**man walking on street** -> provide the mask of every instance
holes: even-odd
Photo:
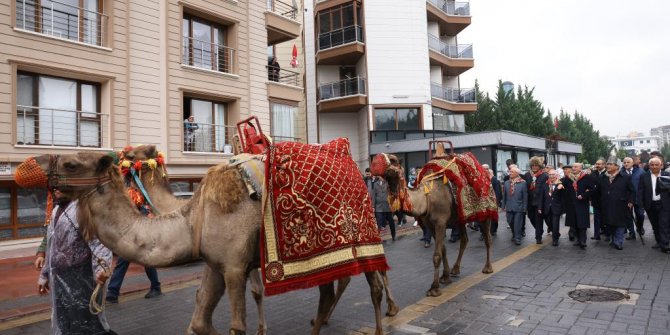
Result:
[[[601,203],[600,194],[601,193],[597,192],[592,195],[591,204],[593,208],[594,228],[594,233],[591,239],[596,240],[601,240],[601,233],[609,237],[609,233],[606,227],[604,227],[601,218]],[[591,176],[596,187],[599,187],[600,181],[600,176],[606,172],[606,171],[603,159],[599,159],[595,162],[593,171],[591,172]]]
[[[641,206],[639,206],[636,201],[634,207],[635,220],[631,220],[627,225],[629,236],[625,238],[628,240],[634,240],[636,237],[635,233],[635,229],[637,226],[639,231],[643,236],[644,232],[643,226],[644,220],[644,212]],[[630,176],[633,186],[635,192],[637,193],[638,186],[640,178],[643,172],[644,171],[634,164],[634,160],[630,157],[626,157],[623,161],[623,166],[621,172]]]
[[[595,186],[591,178],[586,172],[582,170],[583,166],[582,163],[574,163],[572,167],[573,169],[573,180],[572,185],[575,192],[574,209],[575,207],[575,229],[577,233],[577,241],[574,245],[584,249],[586,248],[587,230],[590,226],[590,215],[589,211],[591,195],[595,192]]]
[[[561,178],[561,181],[564,186],[566,190],[564,196],[564,211],[566,215],[565,218],[565,224],[569,229],[569,241],[574,241],[576,238],[576,222],[575,201],[576,197],[574,188],[572,186],[573,182],[572,175],[572,166],[567,164],[562,167],[565,176]]]
[[[616,157],[610,157],[607,162],[607,172],[604,178],[601,178],[601,184],[599,190],[602,200],[602,213],[610,228],[612,236],[612,242],[609,244],[618,250],[622,250],[625,232],[627,223],[631,221],[633,205],[635,200],[635,194],[632,183],[631,176],[620,171],[618,166]]]
[[[540,202],[542,205],[538,210],[538,214],[544,216],[546,221],[551,222],[552,242],[552,246],[558,246],[560,235],[560,219],[563,212],[563,204],[565,191],[565,187],[562,183],[557,172],[553,169],[548,172],[549,181],[548,179],[540,194]]]
[[[638,198],[642,207],[645,209],[651,223],[656,243],[652,248],[659,249],[668,249],[668,236],[670,225],[668,221],[670,217],[670,192],[663,192],[660,188],[658,178],[662,176],[670,176],[670,174],[662,170],[662,162],[658,157],[650,158],[648,163],[649,171],[644,173],[640,179],[638,190]],[[660,221],[662,217],[664,221]],[[666,231],[662,234],[665,229]]]
[[[515,165],[510,168],[510,179],[505,182],[503,190],[502,206],[506,213],[508,224],[512,227],[513,235],[513,240],[516,245],[521,245],[523,224],[525,213],[527,209],[527,203],[528,199],[526,182],[519,175],[521,171]]]
[[[528,217],[535,230],[535,238],[537,244],[542,244],[542,240],[544,221],[544,217],[541,213],[542,204],[541,203],[541,195],[548,179],[547,175],[543,169],[543,157],[535,156],[529,160],[530,170],[523,176],[528,186]],[[547,230],[552,230],[549,226]]]

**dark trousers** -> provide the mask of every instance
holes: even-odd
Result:
[[[598,238],[599,237],[600,237],[602,227],[601,216],[601,212],[600,208],[593,207],[594,229],[594,237]],[[603,228],[602,232],[608,235]]]
[[[122,285],[125,275],[128,269],[130,263],[126,260],[121,257],[117,257],[117,262],[110,280],[107,292],[107,296],[114,297],[118,297],[120,293],[120,289]],[[157,269],[149,267],[145,267],[145,272],[147,276],[151,283],[151,290],[160,290],[160,283],[158,279]]]
[[[660,219],[660,213],[662,210],[662,206],[660,201],[655,201],[657,202],[652,202],[650,209],[646,211],[648,216],[651,223],[652,229],[656,243],[661,244],[659,223]]]
[[[659,230],[659,237],[661,246],[665,248],[669,248],[670,238],[670,209],[665,208],[660,211],[659,216],[659,224],[658,222]]]
[[[431,232],[430,231],[425,225],[421,225],[422,233],[423,233],[422,236],[421,241],[423,241],[427,243],[430,243],[432,236]]]
[[[578,241],[581,245],[586,245],[587,237],[587,228],[576,228],[577,233],[577,237]]]
[[[527,209],[528,210],[527,214],[532,227],[536,229],[536,223],[538,220],[538,207],[536,206],[529,205]],[[524,219],[523,226],[523,230],[525,233],[526,224],[525,226],[525,221]]]
[[[535,208],[535,220],[530,220],[533,225],[535,229],[535,239],[537,240],[541,240],[544,232],[544,214],[538,213],[537,207],[533,207]],[[529,217],[531,216],[529,212]]]
[[[396,233],[394,219],[393,221],[393,216],[392,212],[375,212],[376,219],[377,221],[378,227],[380,230],[385,227],[388,224],[390,228],[392,239],[395,240]]]
[[[556,215],[552,214],[551,215],[551,221],[552,235],[552,239],[553,241],[557,241],[560,237],[560,223],[561,215],[560,213]]]
[[[612,238],[612,242],[611,243],[619,247],[623,247],[624,236],[626,231],[626,227],[611,227],[610,231],[611,231]]]
[[[523,212],[515,212],[507,211],[506,213],[508,224],[512,227],[513,235],[513,240],[520,242],[523,238],[522,234],[523,230],[524,218],[525,216]]]

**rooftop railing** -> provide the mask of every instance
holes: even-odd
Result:
[[[16,28],[41,34],[68,40],[99,46],[103,46],[105,31],[108,19],[107,15],[81,7],[76,6],[56,1],[49,1],[46,5],[34,1],[16,0]]]
[[[356,77],[352,78],[346,79],[326,84],[319,85],[319,101],[324,100],[348,96],[353,95],[365,95],[366,93],[365,78],[361,77]]]
[[[297,20],[297,13],[298,9],[294,6],[278,0],[269,0],[267,3],[267,10],[279,15],[286,17],[293,20]]]
[[[183,36],[183,50],[182,63],[188,65],[209,70],[227,73],[232,73],[234,67],[235,53],[235,49],[226,46],[213,43],[207,41],[203,41],[187,36]]]
[[[293,86],[302,87],[302,82],[300,73],[291,70],[278,68],[273,66],[266,66],[268,73],[268,80],[271,81],[289,85]]]
[[[435,83],[431,83],[431,96],[443,100],[459,103],[476,103],[476,92],[474,88],[468,88],[466,89],[460,88],[443,87],[439,84]]]
[[[452,45],[448,44],[440,40],[439,37],[429,34],[428,33],[429,48],[439,52],[444,55],[451,58],[466,58],[470,59],[473,58],[473,54],[472,45],[470,44],[462,45],[464,44]]]
[[[226,153],[232,153],[232,136],[237,133],[235,127],[218,124],[194,122],[190,124],[184,124],[184,152]]]
[[[106,129],[108,115],[93,112],[19,105],[17,109],[16,132],[17,136],[16,144],[23,145],[91,147],[101,147],[104,133]]]
[[[363,36],[362,27],[358,25],[354,25],[346,27],[319,34],[318,43],[318,49],[319,51],[330,48],[354,42],[363,42]]]
[[[460,16],[470,16],[470,6],[469,2],[454,1],[438,0],[426,0],[432,4],[439,9],[449,15]]]

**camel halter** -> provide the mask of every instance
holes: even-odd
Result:
[[[95,186],[90,191],[85,194],[82,198],[89,196],[96,190],[101,192],[103,186],[110,183],[112,179],[108,176],[88,177],[67,177],[59,173],[58,166],[59,155],[49,155],[50,162],[49,163],[49,169],[47,172],[47,188],[52,189],[63,187],[78,187]]]

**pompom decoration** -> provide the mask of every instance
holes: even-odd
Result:
[[[148,159],[147,161],[146,159],[147,166],[152,170],[156,168],[158,164],[156,159]]]
[[[142,167],[142,162],[140,161],[135,161],[133,165],[133,166],[137,171],[141,171]]]
[[[160,156],[159,155],[156,159],[157,164],[161,166],[165,164],[164,157]]]
[[[127,160],[123,160],[121,163],[121,167],[124,168],[130,168],[131,164],[131,162]]]

